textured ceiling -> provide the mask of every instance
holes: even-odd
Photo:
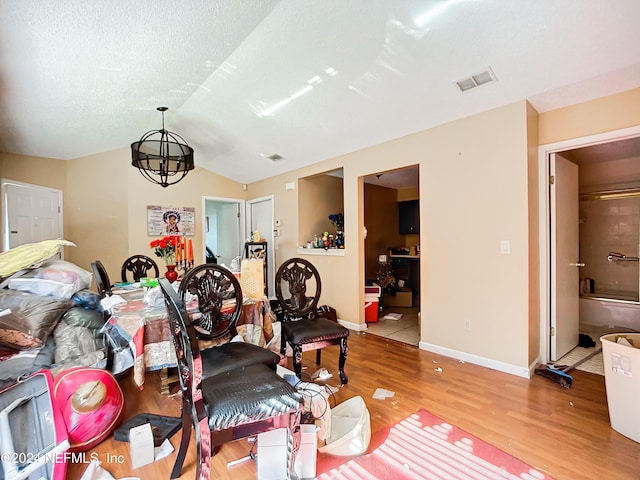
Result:
[[[533,1],[475,0],[282,0],[0,0],[0,151],[68,160],[128,146],[145,132],[162,126],[157,106],[167,106],[166,128],[181,135],[194,148],[196,164],[244,184],[526,98],[541,112],[640,86],[640,0],[543,0]],[[491,67],[497,81],[460,94],[454,82]],[[285,157],[276,163],[266,158],[274,153]],[[122,162],[130,163],[130,156],[123,155]]]

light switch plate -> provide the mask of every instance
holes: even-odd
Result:
[[[510,248],[510,241],[508,240],[501,240],[500,243],[500,253],[503,254],[509,254],[511,253]]]

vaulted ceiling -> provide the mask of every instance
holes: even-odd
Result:
[[[346,0],[0,0],[0,151],[63,159],[71,159],[126,147],[149,131],[162,127],[158,106],[167,106],[166,129],[179,134],[194,148],[197,165],[245,184],[526,98],[541,112],[640,86],[640,2],[636,0]],[[462,92],[456,82],[473,78],[489,82]],[[130,163],[130,156],[123,155],[122,162]],[[278,154],[282,159],[275,161],[268,157]]]

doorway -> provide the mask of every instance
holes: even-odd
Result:
[[[267,294],[273,297],[275,294],[274,254],[275,250],[274,239],[274,227],[275,223],[273,209],[273,195],[255,199],[247,200],[247,224],[249,232],[259,232],[259,236],[267,241],[267,253],[266,262],[267,268],[266,273],[267,277],[266,282],[267,290]],[[280,232],[277,228],[275,232]]]
[[[420,254],[419,165],[373,173],[364,177],[364,222],[367,232],[364,244],[365,281],[369,284],[376,284],[383,288],[379,304],[378,321],[367,323],[367,332],[417,346],[420,340],[419,312],[420,308]]]
[[[552,202],[550,182],[541,182],[540,199],[540,235],[541,251],[540,260],[541,302],[549,308],[541,308],[540,337],[540,357],[543,362],[547,362],[562,354],[563,347],[558,350],[557,339],[566,339],[567,332],[557,330],[566,328],[573,337],[573,347],[577,346],[579,341],[578,331],[584,329],[585,312],[583,291],[589,274],[584,260],[589,248],[581,239],[575,246],[578,253],[575,260],[566,260],[563,266],[580,272],[578,279],[566,289],[555,283],[556,256],[560,250],[553,240],[553,230],[560,230],[566,227],[555,218]],[[578,202],[587,192],[624,190],[631,187],[634,182],[640,188],[640,126],[627,129],[545,145],[539,148],[540,179],[552,178],[551,162],[554,156],[559,153],[578,167],[579,198],[574,198],[576,205],[576,220],[578,227],[584,230],[584,204],[581,209]],[[570,316],[562,318],[560,324],[556,322],[558,300],[571,303]],[[596,256],[595,263],[607,262],[608,252]],[[593,258],[589,260],[591,269],[594,262]],[[604,322],[611,323],[610,317]],[[614,234],[612,228],[608,234]]]
[[[204,207],[204,240],[203,244],[214,256],[216,262],[230,268],[233,261],[242,255],[244,232],[244,201],[237,199],[203,197]]]

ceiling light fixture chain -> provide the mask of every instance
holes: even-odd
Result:
[[[193,150],[181,136],[165,129],[164,113],[169,107],[160,107],[156,109],[162,113],[162,129],[149,131],[142,136],[140,140],[131,144],[132,156],[132,165],[137,168],[144,177],[151,182],[165,187],[177,183],[185,177],[189,171],[194,169]]]

